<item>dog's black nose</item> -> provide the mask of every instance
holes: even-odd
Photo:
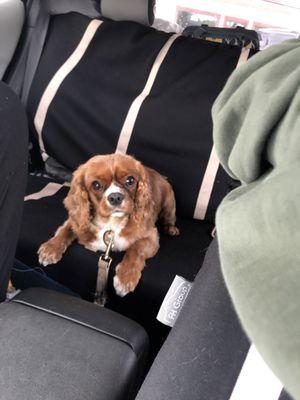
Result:
[[[108,197],[108,199],[109,203],[113,206],[117,206],[121,204],[124,198],[124,195],[121,193],[117,192],[115,193],[111,193]]]

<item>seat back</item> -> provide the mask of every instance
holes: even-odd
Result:
[[[33,136],[45,161],[53,159],[71,172],[95,154],[121,152],[131,154],[169,178],[174,188],[177,201],[178,214],[184,217],[213,220],[216,207],[232,186],[232,181],[219,166],[218,161],[213,150],[212,135],[211,106],[240,58],[239,48],[159,31],[134,22],[115,21],[96,18],[75,11],[51,16],[44,46],[29,94],[27,107]]]

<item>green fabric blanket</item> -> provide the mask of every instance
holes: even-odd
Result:
[[[216,220],[222,270],[235,307],[245,330],[265,360],[295,399],[300,399],[300,40],[291,40],[265,50],[251,58],[247,63],[234,72],[213,106],[214,140],[220,161],[229,174],[242,182],[241,186],[226,196],[218,210]]]

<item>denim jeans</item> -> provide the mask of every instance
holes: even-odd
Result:
[[[55,281],[49,277],[47,275],[40,267],[32,268],[15,259],[12,269],[11,274],[11,280],[15,288],[22,290],[31,287],[42,287],[48,289],[57,291],[68,294],[73,296],[80,297],[80,296],[68,288]]]

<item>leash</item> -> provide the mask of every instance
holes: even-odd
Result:
[[[110,253],[114,246],[114,232],[111,230],[107,230],[103,236],[103,240],[106,246],[106,250],[100,257],[98,263],[98,271],[96,287],[96,291],[94,297],[94,303],[98,305],[103,307],[105,305],[107,298],[107,294],[106,290],[109,271],[110,266],[112,261],[112,257],[110,257]]]

